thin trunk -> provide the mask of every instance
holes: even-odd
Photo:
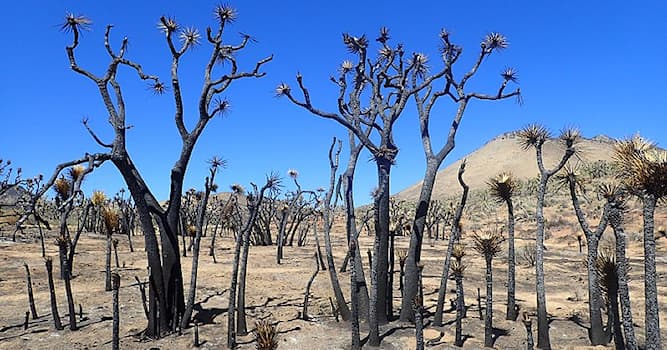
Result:
[[[356,224],[356,217],[353,196],[353,188],[354,172],[359,152],[353,153],[351,149],[350,159],[347,168],[343,175],[343,187],[346,212],[346,233],[349,240],[357,240],[359,233]],[[363,267],[363,261],[361,258],[361,252],[359,244],[355,244],[356,254],[353,256],[356,257],[352,263],[352,270],[354,270],[355,284],[358,289],[357,293],[361,319],[369,321],[369,295]]]
[[[52,271],[53,267],[52,264],[52,260],[49,256],[45,259],[45,263],[49,288],[51,309],[52,316],[54,324],[54,328],[57,330],[62,330],[63,328],[59,315],[57,307],[57,303],[54,284],[53,279]]]
[[[106,239],[106,253],[105,276],[105,291],[111,291],[112,289],[111,266],[111,253],[112,241],[111,234],[107,234]]]
[[[71,284],[71,274],[68,263],[67,259],[65,259],[64,264],[65,273],[65,277],[64,281],[68,306],[69,327],[72,332],[78,329],[76,321],[76,317],[75,304],[73,298]]]
[[[543,175],[540,180],[538,190],[538,194],[536,210],[537,229],[536,238],[536,259],[535,263],[536,271],[536,289],[537,309],[538,331],[538,342],[537,347],[541,349],[551,349],[549,334],[549,326],[547,312],[545,290],[544,261],[544,250],[545,222],[543,209],[546,189],[548,178]]]
[[[493,347],[493,298],[492,291],[493,293],[492,257],[490,256],[485,257],[486,263],[486,300],[485,323],[485,347]]]
[[[451,258],[455,240],[459,240],[460,232],[460,223],[463,213],[464,208],[466,204],[469,188],[463,180],[463,174],[465,170],[465,162],[462,162],[460,167],[458,176],[459,182],[463,189],[462,196],[453,218],[447,252],[445,258],[436,307],[434,318],[434,326],[442,326],[442,320],[444,309],[444,303],[447,290],[447,283],[449,279],[449,273],[451,265]],[[416,236],[413,232],[413,237]]]
[[[588,282],[588,299],[590,323],[589,336],[592,345],[606,345],[609,340],[605,333],[602,321],[602,314],[601,309],[602,305],[598,274],[596,270],[596,263],[598,252],[599,239],[607,225],[608,210],[609,206],[606,205],[596,232],[592,232],[586,220],[585,215],[580,206],[576,190],[576,180],[572,177],[568,177],[568,182],[570,194],[574,210],[579,224],[583,231],[587,241],[587,253],[586,262]]]
[[[424,342],[423,329],[424,325],[423,320],[423,306],[416,302],[413,309],[415,316],[415,324],[416,350],[424,350]]]
[[[389,234],[389,270],[388,275],[387,298],[387,317],[390,322],[394,318],[393,311],[393,289],[395,266],[395,256],[394,239],[395,231],[390,231]]]
[[[326,265],[324,261],[323,255],[321,250],[321,246],[319,241],[319,237],[317,233],[317,225],[316,221],[313,225],[313,232],[315,240],[316,246],[316,252],[318,256],[318,260],[322,270],[326,271],[327,269]]]
[[[613,327],[614,340],[615,350],[625,350],[625,344],[623,339],[623,335],[621,325],[621,321],[619,309],[618,297],[618,293],[610,293],[609,298],[609,312],[611,313],[613,320],[612,324],[608,325],[608,327]]]
[[[529,350],[533,350],[534,348],[534,343],[532,329],[532,321],[524,312],[524,316],[523,323],[526,329],[526,349]]]
[[[26,271],[26,280],[28,297],[30,310],[33,320],[37,319],[39,317],[36,310],[33,293],[31,277],[30,270],[28,264],[24,262],[24,266]]]
[[[369,333],[367,343],[369,346],[376,347],[380,346],[379,329],[377,313],[378,302],[377,304],[378,293],[377,282],[372,282],[369,301]],[[377,268],[378,270],[377,255],[373,256],[369,248],[368,253],[371,270],[371,281],[376,281],[378,277]],[[378,238],[376,235],[374,246],[378,246]]]
[[[357,350],[361,349],[360,336],[359,310],[360,302],[360,285],[357,280],[355,265],[356,260],[360,259],[358,252],[357,242],[356,237],[351,237],[349,245],[349,250],[348,254],[350,258],[353,267],[351,270],[350,278],[351,292],[351,334],[352,338],[351,345],[351,350]]]
[[[319,266],[320,266],[317,258],[317,254],[315,252],[314,256],[315,260],[316,268],[315,272],[313,273],[307,283],[306,288],[304,294],[304,304],[302,310],[302,319],[306,321],[310,320],[309,319],[308,312],[308,306],[310,293],[310,289],[314,280],[320,269]]]
[[[115,240],[112,240],[113,252],[114,250],[115,264],[117,269],[120,268],[118,253],[117,248],[119,242],[117,239],[113,239]]]
[[[457,299],[456,314],[455,337],[455,345],[462,348],[463,344],[462,327],[461,322],[464,316],[464,311],[465,307],[464,302],[463,279],[462,275],[455,274],[456,290]]]
[[[660,330],[660,323],[658,297],[656,279],[657,278],[655,257],[656,253],[656,245],[654,231],[654,218],[656,203],[656,199],[654,195],[646,194],[643,199],[644,239],[644,265],[645,313],[646,343],[646,350],[657,350],[662,349]]]
[[[192,314],[196,292],[198,267],[200,248],[206,211],[207,206],[212,186],[213,186],[215,175],[215,171],[211,168],[211,178],[207,177],[205,181],[205,188],[204,195],[201,201],[197,215],[196,230],[196,234],[194,238],[192,259],[191,278],[188,296],[180,327],[183,329],[188,327]]]
[[[627,274],[628,266],[627,260],[625,255],[626,239],[626,235],[620,226],[614,227],[614,232],[616,239],[616,258],[618,279],[620,303],[621,307],[623,329],[625,336],[625,342],[627,350],[637,350],[638,346],[634,330],[631,308],[631,300],[629,295],[628,278]]]
[[[119,334],[119,318],[120,320],[119,311],[119,295],[120,281],[120,277],[117,273],[113,273],[112,280],[112,285],[113,293],[112,291],[113,305],[113,319],[112,342],[112,350],[118,350],[120,341]]]
[[[332,220],[329,213],[325,213],[324,226],[325,251],[326,251],[327,264],[330,280],[336,301],[337,307],[341,316],[344,321],[349,321],[350,317],[350,312],[341,289],[334,263],[331,243],[330,232],[332,224],[330,221]]]
[[[508,221],[507,225],[508,229],[508,254],[507,295],[507,300],[506,319],[514,321],[518,318],[518,309],[515,296],[516,290],[516,285],[515,278],[516,274],[515,270],[516,266],[514,234],[515,228],[515,222],[513,208],[513,203],[511,197],[506,201],[508,212]]]
[[[249,205],[249,215],[247,220],[241,231],[237,233],[234,256],[232,267],[231,283],[229,300],[228,317],[227,347],[230,349],[236,348],[236,339],[237,331],[235,325],[235,316],[237,305],[237,285],[239,281],[239,266],[241,258],[241,248],[249,242],[250,234],[258,214],[266,187],[263,187],[257,198],[252,199]]]

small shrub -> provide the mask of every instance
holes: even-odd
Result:
[[[535,266],[536,260],[536,250],[535,246],[528,244],[530,245],[525,245],[520,248],[517,255],[521,263],[531,267]]]

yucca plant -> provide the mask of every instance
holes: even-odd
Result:
[[[451,271],[455,280],[456,284],[456,293],[457,297],[456,302],[456,315],[455,338],[455,345],[459,347],[463,347],[463,342],[461,321],[465,316],[465,305],[464,298],[463,281],[463,277],[466,267],[467,266],[458,259],[451,263]]]
[[[585,214],[581,207],[578,192],[585,192],[584,179],[579,173],[580,166],[566,166],[563,172],[555,177],[560,185],[569,189],[571,200],[577,219],[586,239],[587,247],[587,252],[586,263],[588,279],[588,300],[590,324],[589,335],[589,339],[592,345],[603,345],[608,344],[609,340],[604,331],[604,327],[602,319],[602,305],[598,277],[596,270],[596,261],[600,239],[608,224],[609,205],[605,205],[600,221],[594,231],[590,227]]]
[[[580,134],[577,129],[569,128],[563,130],[557,140],[564,149],[564,153],[558,164],[551,169],[546,169],[543,160],[543,146],[551,137],[551,133],[544,126],[537,124],[532,124],[519,131],[517,135],[521,147],[525,150],[535,148],[539,179],[537,193],[536,216],[537,227],[536,234],[536,287],[538,335],[538,348],[550,349],[549,326],[547,315],[544,274],[544,247],[545,231],[544,202],[549,179],[563,168],[570,158],[578,152],[578,144],[580,140]]]
[[[502,250],[501,245],[504,239],[498,231],[491,231],[478,236],[477,232],[473,234],[473,246],[476,251],[483,255],[486,263],[486,302],[485,325],[485,347],[493,347],[493,307],[492,309],[493,301],[493,278],[492,259]]]
[[[491,195],[497,202],[506,204],[508,213],[507,221],[508,239],[508,255],[507,259],[508,263],[507,284],[507,297],[506,320],[516,320],[518,316],[518,311],[515,298],[516,288],[515,276],[516,260],[514,236],[515,225],[513,201],[512,199],[518,190],[518,186],[512,173],[506,173],[497,174],[486,182]]]
[[[656,251],[654,218],[656,205],[667,198],[667,151],[657,148],[655,144],[637,135],[629,139],[619,141],[615,148],[615,160],[623,183],[630,193],[639,198],[643,202],[644,240],[644,267],[645,279],[644,283],[645,299],[646,349],[651,350],[661,349],[659,306],[656,281],[656,268],[655,255]]]
[[[267,320],[260,320],[255,322],[255,329],[254,333],[256,342],[257,342],[256,347],[257,350],[274,350],[278,348],[277,331],[276,326]]]
[[[626,258],[626,235],[624,231],[624,217],[627,209],[626,204],[625,191],[619,184],[611,183],[603,183],[598,188],[598,193],[607,201],[609,209],[608,216],[609,223],[613,230],[615,237],[615,253],[618,282],[618,292],[620,300],[622,322],[625,338],[625,345],[627,350],[634,350],[638,349],[637,341],[635,336],[628,285],[628,274],[630,267]]]
[[[619,288],[616,262],[612,254],[606,253],[602,253],[598,255],[596,262],[596,268],[600,284],[600,288],[603,292],[606,300],[609,319],[608,329],[612,331],[616,350],[625,349],[621,325],[618,298],[618,294]]]

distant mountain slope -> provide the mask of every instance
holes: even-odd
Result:
[[[510,132],[499,136],[493,139],[480,148],[464,157],[467,161],[464,179],[472,190],[481,189],[486,186],[486,181],[491,177],[501,172],[510,171],[519,179],[535,178],[538,174],[535,149],[523,150],[520,145],[516,136],[516,132]],[[591,139],[583,139],[578,147],[582,150],[579,159],[574,158],[570,161],[590,162],[599,160],[612,161],[614,149],[614,140],[606,136],[598,136]],[[462,158],[438,172],[432,199],[440,199],[462,191],[456,178]],[[552,168],[560,160],[563,154],[563,149],[555,139],[546,142],[543,148],[545,167]],[[421,181],[405,189],[397,194],[398,198],[410,201],[417,201],[421,186]]]

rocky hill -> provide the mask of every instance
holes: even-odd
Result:
[[[524,150],[520,145],[516,136],[516,132],[509,132],[496,137],[478,149],[463,158],[468,160],[464,177],[467,184],[474,190],[484,188],[488,179],[501,172],[511,171],[517,179],[523,180],[536,177],[538,173],[535,153],[535,149]],[[590,138],[584,138],[578,146],[581,151],[578,157],[573,157],[570,162],[579,162],[588,163],[598,161],[612,161],[614,150],[614,140],[603,135]],[[461,192],[456,176],[462,159],[460,159],[438,172],[433,195],[433,199],[439,199]],[[563,148],[555,139],[546,142],[543,148],[545,166],[551,168],[560,160],[563,154]],[[421,186],[421,181],[396,194],[398,198],[414,202],[418,197]]]

